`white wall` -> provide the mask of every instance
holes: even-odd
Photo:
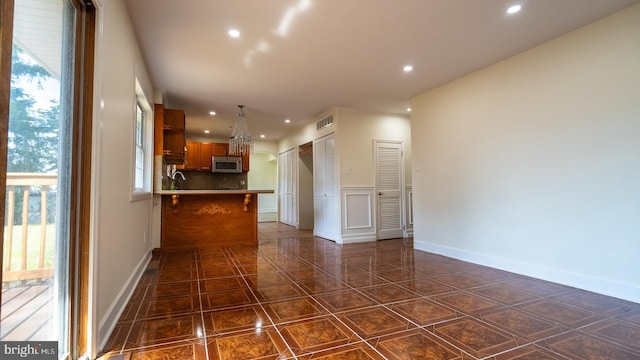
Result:
[[[335,109],[333,109],[325,112],[313,119],[308,123],[294,130],[278,143],[278,154],[312,141],[316,139],[337,131],[338,126],[336,122],[328,127],[318,130],[316,126],[316,121],[323,119],[330,115],[333,115],[335,120],[337,115]]]
[[[130,20],[122,0],[108,0],[98,8],[95,93],[97,106],[95,114],[94,135],[94,208],[93,212],[95,257],[93,265],[94,277],[94,318],[100,323],[92,325],[97,334],[98,349],[103,345],[117,320],[149,258],[151,247],[151,198],[134,202],[130,200],[133,177],[133,144],[135,113],[135,81],[137,77],[149,102],[153,102],[153,89],[135,38]]]
[[[406,183],[411,184],[411,124],[408,117],[403,115],[368,112],[342,108],[335,108],[319,116],[315,120],[320,120],[331,114],[334,116],[334,125],[317,131],[315,121],[310,123],[288,136],[279,143],[278,152],[282,152],[324,136],[335,131],[339,148],[339,162],[341,167],[340,182],[342,186],[358,186],[365,185],[374,186],[373,140],[395,140],[404,142],[406,171],[405,178]]]
[[[272,154],[265,152],[254,152],[250,154],[250,170],[247,175],[247,188],[250,190],[273,190],[274,194],[258,194],[258,222],[277,221],[277,203],[276,199],[277,179],[277,158]]]
[[[340,145],[340,163],[341,167],[340,182],[342,186],[359,186],[364,185],[371,186],[375,185],[374,140],[402,141],[404,148],[405,170],[405,182],[411,185],[411,126],[408,116],[393,114],[375,113],[344,109],[339,109],[339,123],[340,131],[336,134]]]
[[[340,243],[371,241],[376,240],[376,230],[375,207],[376,202],[375,185],[374,140],[402,141],[404,147],[405,181],[407,185],[411,185],[411,124],[407,115],[380,113],[343,108],[331,109],[317,117],[316,121],[324,118],[329,115],[333,115],[334,123],[330,126],[317,131],[315,120],[283,139],[279,144],[279,151],[282,152],[332,133],[336,135],[336,160],[339,171],[338,180],[340,195],[339,203],[341,214]],[[308,201],[299,203],[299,213],[305,217],[305,228],[312,226],[313,208],[313,198]],[[309,180],[309,187],[312,182],[311,173],[304,174]],[[356,221],[350,214],[359,214]],[[352,220],[349,224],[345,221],[347,217]],[[347,199],[357,199],[357,201],[347,201]],[[304,166],[299,168],[305,170]]]
[[[413,174],[415,247],[635,301],[640,301],[640,141],[640,6],[636,6],[412,99]]]

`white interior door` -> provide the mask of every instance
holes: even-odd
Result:
[[[279,221],[285,224],[293,226],[297,226],[297,201],[296,197],[297,187],[297,171],[294,157],[298,154],[292,149],[279,154],[279,190],[280,212]]]
[[[335,140],[332,134],[314,141],[313,150],[314,158],[314,168],[313,172],[314,184],[314,235],[328,239],[338,241],[340,232],[339,227],[338,206],[336,193],[337,183],[335,168]]]
[[[402,142],[375,141],[376,170],[377,213],[377,227],[378,239],[387,239],[403,237],[402,205],[402,190],[404,183],[404,174]]]

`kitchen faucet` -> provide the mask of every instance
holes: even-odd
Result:
[[[171,190],[175,190],[176,188],[176,175],[180,175],[183,181],[187,181],[184,175],[181,171],[176,171],[175,166],[176,165],[168,165],[167,168],[167,177],[171,180],[170,189]]]
[[[173,180],[175,180],[175,176],[178,175],[180,175],[181,176],[183,181],[186,181],[186,179],[184,175],[181,171],[176,171],[173,175],[172,181]]]

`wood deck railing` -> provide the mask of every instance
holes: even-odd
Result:
[[[2,273],[2,282],[36,279],[53,277],[53,266],[45,267],[45,252],[47,241],[55,241],[55,239],[48,239],[46,234],[48,213],[47,206],[47,196],[51,189],[57,185],[57,174],[18,173],[7,173],[6,199],[6,219],[4,245],[4,265]],[[29,208],[30,194],[33,187],[40,187],[40,224],[39,245],[29,250],[28,244],[29,236]],[[21,217],[21,248],[19,252],[19,259],[18,266],[12,266],[13,256],[12,252],[14,245],[15,197],[17,187],[23,187],[23,203]],[[27,267],[28,260],[37,257],[36,266]]]

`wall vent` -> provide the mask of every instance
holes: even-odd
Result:
[[[334,116],[330,115],[329,116],[317,122],[317,130],[319,130],[326,127],[331,125],[332,123],[333,125],[333,117]]]

